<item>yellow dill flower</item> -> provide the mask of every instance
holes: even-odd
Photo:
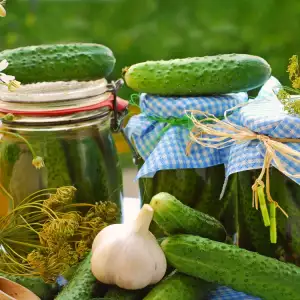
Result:
[[[67,220],[71,220],[78,223],[81,222],[82,218],[82,217],[79,212],[75,211],[71,211],[69,212],[57,213],[60,218]]]
[[[300,87],[300,75],[299,77],[295,77],[295,78],[292,82],[292,87],[296,89],[299,89]]]
[[[292,112],[294,114],[300,115],[300,99],[296,99],[298,100],[294,100],[294,101],[289,103],[289,107],[288,107],[291,113]]]
[[[43,250],[35,250],[30,253],[27,257],[27,261],[34,271],[38,273],[46,282],[55,282],[56,278],[60,275],[64,273],[69,267],[78,263],[78,255],[71,245],[65,242],[64,243],[55,245],[57,247],[50,248]]]
[[[108,201],[104,201],[106,202],[98,202],[94,207],[90,209],[86,216],[87,220],[89,218],[99,217],[104,220],[103,221],[111,223],[116,222],[120,216],[120,212],[118,207],[115,203]]]
[[[53,257],[56,257],[58,262],[62,263],[68,266],[74,265],[74,264],[78,263],[78,256],[76,252],[70,244],[66,242],[67,243],[64,243],[58,247],[57,251],[53,251]]]
[[[71,186],[64,186],[66,187],[62,187],[58,188],[56,194],[59,199],[65,204],[71,203],[75,195],[76,189],[75,187]]]
[[[279,100],[283,100],[288,99],[290,98],[290,94],[283,89],[282,89],[277,93],[277,97]]]
[[[84,220],[81,224],[81,228],[80,232],[82,240],[83,240],[89,244],[87,245],[91,246],[92,243],[97,234],[103,229],[109,225],[109,223],[103,221],[103,219],[99,217],[96,217],[90,220]]]
[[[59,219],[54,219],[47,222],[43,225],[43,228],[39,235],[40,237],[40,241],[42,245],[47,245],[52,247],[56,244],[62,241],[66,241],[69,238],[74,236],[79,226],[79,222],[75,220],[69,219],[57,218]]]
[[[61,199],[58,199],[56,194],[50,194],[49,198],[43,201],[43,206],[47,208],[52,209],[52,210],[57,208],[62,205],[62,204],[60,200]]]
[[[292,82],[295,78],[299,77],[299,70],[298,57],[297,55],[293,55],[289,60],[289,63],[287,71],[289,74],[289,78]]]
[[[40,274],[42,274],[46,273],[46,264],[47,264],[45,255],[43,254],[38,250],[35,250],[30,253],[29,253],[27,257],[27,261],[32,268],[32,269],[36,271]]]
[[[92,245],[88,245],[87,241],[81,240],[75,243],[75,249],[78,256],[80,260],[82,260],[90,250],[91,246]]]
[[[76,188],[72,186],[68,186],[64,187],[58,188],[56,194],[51,194],[48,199],[44,200],[43,205],[44,206],[51,209],[56,209],[60,207],[60,206],[64,206],[67,204],[71,203],[74,197],[76,190]]]

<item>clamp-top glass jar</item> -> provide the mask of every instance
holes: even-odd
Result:
[[[76,196],[76,202],[94,203],[98,201],[110,200],[121,206],[122,192],[122,175],[115,146],[111,132],[118,130],[122,117],[126,115],[128,102],[116,97],[116,90],[122,85],[122,80],[108,84],[105,79],[92,82],[74,82],[40,83],[22,86],[15,92],[9,92],[4,89],[0,89],[0,109],[2,120],[2,129],[9,134],[3,134],[0,149],[0,215],[6,214],[11,208],[12,203],[17,204],[30,194],[46,188],[54,188],[71,185],[77,189]],[[32,164],[32,149],[34,153],[44,159],[45,167],[37,170]],[[25,138],[32,148],[28,147],[25,141],[12,134],[17,134]],[[12,114],[12,118],[7,117],[7,113]]]

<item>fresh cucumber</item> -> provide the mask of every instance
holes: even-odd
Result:
[[[5,71],[8,74],[15,76],[17,80],[23,83],[30,83],[48,81],[52,81],[91,80],[105,78],[112,72],[115,64],[115,58],[111,50],[107,47],[103,45],[87,43],[72,43],[68,44],[41,45],[22,47],[14,49],[5,50],[0,53],[0,61],[4,59],[8,61],[9,65]]]
[[[198,190],[198,181],[199,177],[197,174],[197,169],[181,169],[177,170],[165,170],[159,171],[155,174],[154,178],[155,182],[155,187],[153,196],[158,193],[162,192],[166,192],[173,195],[183,203],[189,206],[193,206],[194,203],[197,196]]]
[[[233,288],[235,290],[247,293],[261,298],[267,300],[300,300],[300,268],[292,264],[281,262],[275,259],[271,258],[230,245],[191,235],[178,235],[164,239],[161,245],[169,263],[180,272],[203,279],[209,282],[213,282]]]
[[[124,77],[126,82],[129,87],[138,92],[143,92],[151,94],[168,95],[177,96],[217,94],[221,94],[235,92],[248,91],[263,85],[270,77],[271,73],[271,69],[268,63],[263,59],[257,56],[242,54],[224,54],[214,56],[198,57],[179,59],[155,61],[149,61],[136,64],[124,70]]]
[[[57,188],[72,185],[72,183],[69,172],[65,153],[61,144],[61,136],[50,133],[46,139],[45,135],[35,135],[33,139],[28,139],[37,155],[43,157],[46,169],[46,179],[43,180],[41,175],[42,188]]]
[[[0,273],[0,277],[3,277],[19,284],[28,289],[36,295],[43,300],[52,300],[54,296],[56,289],[55,285],[53,284],[48,284],[43,281],[40,277],[34,277],[16,276],[4,274]]]
[[[219,241],[226,241],[226,231],[222,224],[214,218],[208,215],[190,208],[182,203],[173,196],[167,193],[162,192],[154,196],[151,201],[150,204],[154,210],[154,214],[153,219],[162,230],[168,234],[185,233],[198,235]]]
[[[58,300],[90,300],[93,295],[93,291],[94,287],[97,283],[97,281],[93,274],[92,274],[90,265],[91,257],[92,253],[90,252],[87,256],[79,265],[77,269],[69,282],[63,289],[55,299]]]
[[[76,202],[84,202],[93,204],[100,201],[106,201],[109,197],[108,182],[107,178],[108,176],[105,164],[105,160],[100,148],[98,146],[96,141],[92,138],[88,136],[78,136],[73,139],[62,141],[62,143],[64,150],[73,185],[77,188],[76,198]]]
[[[194,208],[202,212],[212,216],[219,220],[220,220],[222,215],[228,204],[224,199],[219,200],[222,190],[224,182],[225,174],[225,170],[224,165],[217,165],[212,167],[197,169],[199,185],[195,203],[193,207]]]
[[[143,300],[190,300],[202,300],[207,299],[208,293],[214,288],[214,284],[205,281],[201,279],[189,276],[178,272],[174,272],[167,277],[155,286]]]
[[[300,191],[300,186],[275,168],[271,168],[271,174],[270,178],[271,194],[273,199],[277,200],[280,206],[285,210],[289,217],[287,218],[278,210],[277,217],[277,223],[278,239],[277,244],[285,248],[285,260],[296,264],[300,266],[300,197],[299,199]]]
[[[116,286],[113,286],[109,288],[103,299],[104,300],[141,300],[145,294],[146,294],[148,289],[134,290],[127,290],[120,288]]]

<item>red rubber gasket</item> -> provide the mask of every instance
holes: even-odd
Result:
[[[102,107],[109,107],[112,111],[113,109],[113,95],[111,95],[108,99],[102,102],[95,104],[78,108],[63,109],[59,110],[47,111],[30,111],[14,110],[4,109],[0,107],[0,112],[5,113],[11,113],[15,115],[39,116],[58,116],[76,113],[98,109]],[[117,111],[120,112],[126,109],[128,105],[128,101],[125,100],[119,97],[117,97]]]

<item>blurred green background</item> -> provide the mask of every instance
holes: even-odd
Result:
[[[0,49],[13,48],[20,46],[47,43],[72,42],[88,42],[103,43],[112,49],[117,59],[116,67],[112,77],[116,78],[120,77],[122,68],[137,62],[152,59],[164,59],[180,57],[211,55],[221,53],[248,53],[262,56],[272,65],[274,75],[283,81],[287,82],[286,69],[287,61],[290,56],[297,53],[300,48],[300,41],[298,37],[300,17],[300,0],[294,0],[182,0],[50,0],[7,0],[7,18],[0,18]],[[124,87],[120,95],[127,98],[131,92]]]
[[[22,46],[49,43],[72,42],[91,42],[105,44],[113,50],[117,59],[116,67],[110,79],[116,79],[120,77],[123,68],[137,62],[148,60],[165,59],[195,56],[212,55],[222,53],[247,53],[262,56],[271,64],[274,76],[284,83],[288,83],[286,69],[289,57],[299,52],[300,46],[299,32],[300,12],[300,0],[294,0],[159,0],[22,0],[7,0],[7,18],[0,18],[0,50]],[[129,153],[129,148],[120,136],[116,136],[117,146],[120,153]],[[120,92],[121,97],[128,99],[132,91],[125,87]],[[124,159],[124,168],[131,164],[131,158]]]

